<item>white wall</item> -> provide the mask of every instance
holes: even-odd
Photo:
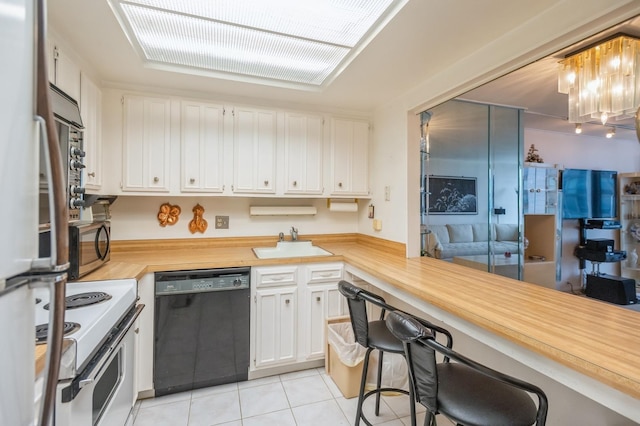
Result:
[[[406,165],[408,163],[406,155],[406,112],[399,108],[385,107],[377,111],[373,128],[370,156],[370,178],[371,198],[370,203],[375,206],[375,218],[382,222],[382,231],[373,231],[372,220],[365,216],[360,219],[358,232],[393,241],[404,241],[403,237],[407,232],[405,220],[408,202],[406,179],[407,174]],[[389,200],[385,200],[385,187],[389,187]],[[415,209],[415,215],[419,216],[419,210]],[[416,199],[419,194],[415,194]]]
[[[594,137],[583,135],[565,134],[529,129],[525,129],[525,152],[531,144],[535,144],[539,154],[547,164],[557,164],[564,168],[607,170],[615,170],[621,173],[640,171],[640,143],[634,140],[607,139],[603,137]],[[579,243],[579,226],[577,220],[564,220],[562,238],[562,279],[558,286],[560,290],[578,289],[582,285],[581,280],[578,260],[573,254],[575,246]],[[610,238],[616,240],[616,248],[619,248],[618,231],[606,230],[588,230],[587,238]],[[600,271],[616,275],[620,273],[619,263],[601,264]],[[591,263],[587,262],[587,272],[591,270]]]
[[[283,232],[288,240],[290,227],[295,226],[298,230],[301,238],[309,234],[346,233],[357,232],[358,222],[358,213],[329,212],[326,205],[326,200],[300,200],[282,199],[214,197],[119,196],[111,207],[112,219],[112,239],[117,240],[192,238],[205,238],[243,236],[273,236],[275,243],[279,232]],[[307,205],[317,206],[318,214],[314,216],[249,216],[249,206],[256,205]],[[182,212],[177,223],[171,226],[161,227],[157,219],[159,208],[163,203],[178,204]],[[199,203],[205,210],[203,217],[208,223],[208,230],[203,234],[191,234],[188,229],[188,224],[193,218],[192,208]],[[229,230],[215,229],[215,215],[230,216]]]

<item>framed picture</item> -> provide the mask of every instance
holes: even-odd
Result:
[[[477,214],[477,179],[472,177],[435,176],[431,174],[428,178],[429,182],[429,203],[428,210],[429,214]]]

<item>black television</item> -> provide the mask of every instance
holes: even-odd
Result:
[[[562,173],[562,203],[563,219],[611,219],[617,217],[617,193],[616,189],[617,177],[617,171],[575,169],[564,169]]]

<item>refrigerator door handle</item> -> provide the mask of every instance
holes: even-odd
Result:
[[[46,4],[45,0],[36,0],[35,4],[36,46],[36,114],[44,118],[46,142],[50,156],[48,166],[51,170],[49,188],[53,201],[49,208],[53,210],[52,221],[55,231],[51,235],[51,239],[56,240],[55,259],[56,263],[63,269],[67,267],[69,259],[68,209],[64,179],[65,168],[62,163],[59,143],[56,131],[50,97],[50,89],[48,77],[46,46],[47,23]],[[43,426],[48,426],[52,424],[56,394],[57,381],[59,377],[63,340],[66,276],[59,282],[51,284],[52,296],[51,303],[54,307],[54,311],[50,311],[49,335],[47,348],[48,356],[45,377],[45,387],[41,404],[38,425]]]
[[[59,272],[66,271],[69,267],[69,263],[58,265],[57,248],[58,241],[53,236],[50,240],[50,257],[33,259],[32,262],[32,270],[37,271],[42,271]],[[45,159],[46,173],[48,188],[53,188],[53,183],[51,161],[51,155],[47,135],[46,122],[44,118],[40,116],[35,116],[34,119],[39,125],[39,141],[42,146]],[[55,208],[49,208],[49,218],[51,233],[52,236],[57,235],[57,224],[55,218]],[[50,189],[48,192],[48,201],[50,206],[54,206],[54,191]]]

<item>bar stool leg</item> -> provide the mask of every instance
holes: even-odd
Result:
[[[382,369],[383,361],[383,356],[384,352],[382,351],[378,351],[378,368],[377,381],[376,383],[378,392],[377,392],[376,396],[375,415],[379,417],[379,411],[381,392],[379,391],[381,388]]]
[[[374,348],[368,348],[365,354],[361,382],[360,389],[358,399],[357,409],[355,421],[355,426],[360,426],[360,420],[362,416],[362,411],[366,382],[370,355],[373,349]]]

